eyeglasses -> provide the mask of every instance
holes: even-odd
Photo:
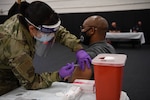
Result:
[[[85,27],[84,26],[80,26],[80,31],[81,31],[87,27],[88,29],[85,32],[88,32],[89,30],[93,28],[96,28],[95,26],[85,26]],[[89,27],[89,28],[88,27]]]
[[[85,29],[85,28],[84,26],[80,26],[80,30]],[[91,26],[86,26],[86,27],[90,27]]]

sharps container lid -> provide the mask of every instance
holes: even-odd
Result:
[[[107,66],[111,66],[120,67],[125,65],[125,62],[127,58],[127,55],[123,54],[101,54],[97,55],[93,60],[92,58],[92,64],[95,65]]]

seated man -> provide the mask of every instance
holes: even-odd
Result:
[[[118,27],[116,22],[112,22],[110,28],[109,27],[109,32],[116,33],[120,32],[120,28]]]
[[[143,31],[142,28],[142,23],[143,22],[139,21],[138,20],[137,25],[135,25],[132,29],[133,32],[142,32]]]
[[[106,19],[100,16],[96,15],[95,16],[91,16],[89,17],[84,21],[82,26],[81,27],[81,31],[80,38],[82,43],[89,46],[85,49],[88,54],[90,55],[91,59],[92,59],[98,55],[98,54],[103,53],[116,53],[116,52],[113,46],[107,43],[105,39],[106,33],[108,29],[108,23]],[[73,82],[73,80],[78,78],[79,79],[85,79],[83,78],[90,79],[94,79],[93,66],[91,65],[84,65],[84,67],[81,67],[79,66],[75,68],[74,75],[73,73],[71,80],[70,78],[70,82]],[[89,72],[89,76],[88,74]]]

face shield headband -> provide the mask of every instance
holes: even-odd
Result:
[[[59,29],[61,23],[60,18],[57,23],[53,25],[41,25],[37,26],[32,23],[26,18],[25,19],[28,23],[32,25],[40,31],[47,34],[54,33]]]

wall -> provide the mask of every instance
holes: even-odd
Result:
[[[50,5],[56,12],[61,13],[71,13],[88,12],[99,12],[114,11],[131,10],[148,9],[150,8],[150,0],[41,0],[43,1]],[[9,9],[13,4],[16,0],[0,0],[0,14],[7,15],[7,13]],[[35,1],[36,0],[25,0],[29,2]]]

